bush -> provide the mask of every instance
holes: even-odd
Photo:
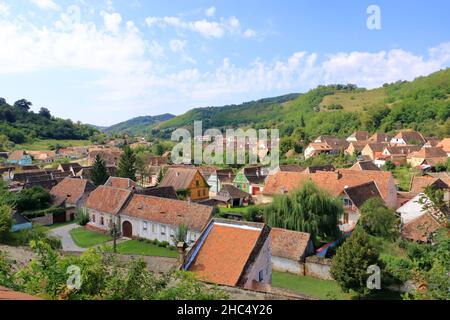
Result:
[[[75,219],[76,223],[80,225],[80,226],[84,226],[88,224],[89,222],[89,215],[86,209],[84,208],[80,209],[79,209],[76,215]]]
[[[61,242],[59,238],[48,236],[48,230],[46,227],[39,225],[33,225],[32,229],[21,230],[21,231],[8,234],[5,240],[5,243],[12,246],[28,246],[31,241],[43,241],[48,244],[54,249],[58,249],[62,248]]]
[[[51,197],[50,193],[41,187],[34,187],[29,189],[25,189],[18,193],[15,198],[16,209],[20,211],[25,211],[38,210],[45,209],[49,207],[51,201]]]

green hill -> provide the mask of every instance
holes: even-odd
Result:
[[[152,131],[154,135],[163,138],[170,138],[171,131],[180,127],[191,129],[195,120],[202,120],[204,129],[215,127],[222,129],[227,128],[247,127],[260,128],[278,128],[283,138],[291,137],[296,140],[308,140],[315,136],[322,134],[333,134],[341,136],[346,136],[356,130],[361,130],[390,132],[401,129],[410,128],[422,131],[426,135],[435,135],[439,136],[450,135],[450,70],[448,68],[424,77],[420,77],[411,82],[403,81],[383,85],[383,87],[369,90],[352,85],[336,85],[320,86],[304,94],[295,94],[249,102],[238,105],[232,105],[221,107],[196,108],[174,118],[156,125]]]
[[[38,113],[29,110],[33,103],[24,99],[17,101],[12,105],[8,104],[5,99],[0,98],[0,150],[12,149],[15,144],[33,143],[36,139],[45,140],[49,139],[60,140],[85,140],[90,138],[98,132],[95,128],[79,123],[75,123],[67,118],[67,120],[53,117],[48,109],[42,107]]]
[[[175,117],[174,115],[170,114],[162,114],[164,115],[152,116],[144,116],[133,118],[129,120],[119,123],[109,127],[102,129],[105,133],[114,134],[144,135],[149,134],[153,126],[161,122],[166,121]]]

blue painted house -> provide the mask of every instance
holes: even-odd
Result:
[[[12,164],[23,166],[31,165],[32,163],[32,159],[30,155],[26,154],[27,153],[23,150],[17,150],[12,152],[11,152],[7,160],[7,163]]]

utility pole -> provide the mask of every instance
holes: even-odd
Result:
[[[114,217],[113,219],[113,246],[113,252],[116,253],[117,253],[116,242],[116,222]]]

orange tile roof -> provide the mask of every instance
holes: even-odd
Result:
[[[188,269],[195,273],[199,279],[205,281],[223,285],[236,286],[255,246],[261,234],[261,229],[253,228],[244,228],[236,225],[215,223],[212,228],[196,256],[195,260]]]
[[[412,241],[428,242],[428,236],[437,230],[442,226],[433,218],[431,214],[426,213],[404,225],[402,229],[402,236],[407,239],[414,240]]]
[[[270,235],[271,246],[271,250],[272,256],[280,257],[293,260],[295,261],[299,261],[303,259],[307,253],[308,245],[310,242],[310,234],[308,233],[301,232],[278,228],[271,228]]]
[[[121,189],[131,189],[136,187],[136,183],[133,180],[126,178],[115,177],[111,177],[106,181],[105,186],[108,186]]]
[[[193,229],[197,231],[201,231],[209,221],[213,212],[213,207],[192,203],[185,201],[149,196],[135,194],[120,213],[123,215],[135,217],[150,221],[158,222],[169,225],[178,226],[182,224],[186,225],[189,229]]]
[[[426,175],[424,176],[419,176],[421,177],[414,176],[412,179],[411,184],[411,188],[410,192],[416,194],[423,192],[426,187],[432,185],[439,180],[446,184],[450,186],[450,179],[439,178]]]
[[[57,199],[66,199],[66,202],[70,204],[74,204],[81,199],[85,192],[90,191],[90,184],[87,180],[83,179],[71,178],[66,178],[51,189],[50,194]]]
[[[450,138],[444,138],[444,139],[440,141],[437,145],[437,147],[442,148],[445,152],[450,153]]]
[[[93,209],[102,212],[113,214],[117,214],[122,208],[131,195],[131,191],[125,189],[121,189],[105,186],[99,186],[95,190],[91,192],[86,202],[86,208]]]
[[[306,181],[312,181],[320,188],[327,190],[331,195],[336,197],[340,195],[346,186],[350,187],[373,181],[375,181],[384,200],[388,198],[390,184],[393,183],[393,178],[391,173],[386,171],[363,171],[347,169],[340,169],[333,172],[319,171],[313,174],[293,172],[279,172],[272,175],[267,178],[265,188],[263,193],[268,195],[273,194],[277,194],[290,192],[299,187]]]
[[[14,291],[8,288],[2,287],[0,285],[0,300],[43,300],[40,298],[36,297],[23,293]]]
[[[434,147],[425,147],[418,150],[420,151],[412,152],[409,156],[411,157],[428,159],[426,158],[441,158],[445,163],[446,157],[447,159],[447,154],[442,148]]]

